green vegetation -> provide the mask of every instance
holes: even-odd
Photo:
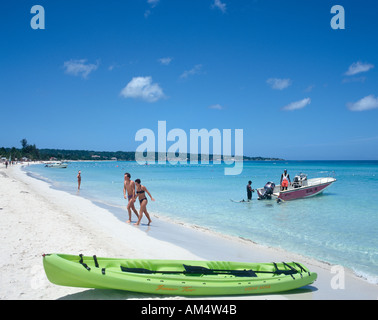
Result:
[[[73,150],[55,149],[38,149],[35,144],[29,145],[25,138],[20,141],[22,148],[18,149],[14,147],[10,148],[0,147],[0,156],[9,159],[10,156],[12,160],[20,160],[25,157],[31,160],[39,160],[46,161],[51,159],[62,160],[110,160],[131,161],[135,161],[135,152],[115,151],[117,152],[103,151]],[[280,161],[284,159],[276,158],[251,157],[243,156],[244,161],[252,161],[250,160],[261,161],[267,160]],[[155,155],[155,159],[158,160],[158,154],[156,151]],[[210,162],[214,157],[210,154],[209,158]],[[187,154],[187,158],[190,159],[190,154]],[[198,160],[202,159],[199,154]]]
[[[0,157],[4,157],[8,159],[10,158],[13,160],[17,159],[20,160],[23,158],[27,158],[31,160],[39,160],[41,157],[39,151],[36,146],[35,144],[31,145],[28,144],[26,139],[22,139],[20,142],[23,148],[19,149],[18,149],[14,147],[10,148],[6,148],[2,147],[0,149]]]

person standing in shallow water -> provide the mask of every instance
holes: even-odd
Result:
[[[248,181],[248,185],[246,187],[247,191],[247,195],[248,201],[251,201],[252,199],[252,192],[256,191],[251,187],[252,181]]]
[[[152,221],[147,210],[147,205],[148,201],[146,196],[145,193],[147,193],[153,202],[155,200],[145,186],[141,185],[141,180],[136,178],[135,182],[136,186],[136,197],[138,197],[140,202],[140,209],[138,222],[134,225],[139,225],[144,212],[149,222],[148,223],[149,226]]]
[[[130,173],[125,173],[124,176],[124,186],[123,190],[124,198],[128,200],[127,211],[128,211],[129,219],[126,223],[131,223],[131,211],[132,209],[135,214],[139,219],[139,217],[138,213],[134,205],[135,199],[135,182],[131,180],[131,176]],[[127,195],[126,197],[126,193],[127,191]]]
[[[80,190],[81,182],[81,172],[79,169],[77,177],[78,183],[78,190]]]
[[[280,183],[281,187],[281,191],[286,190],[287,190],[288,187],[291,183],[290,177],[289,174],[288,174],[286,169],[285,169],[283,174],[281,176]]]

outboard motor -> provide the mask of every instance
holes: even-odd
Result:
[[[275,187],[275,183],[271,182],[267,182],[265,186],[264,185],[264,190],[263,192],[258,199],[260,200],[263,199],[271,199],[271,197],[273,193]]]

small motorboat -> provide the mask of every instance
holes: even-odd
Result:
[[[45,167],[58,168],[67,168],[68,164],[63,162],[56,162],[52,163],[49,163],[45,165]]]
[[[333,177],[326,177],[307,179],[307,175],[301,173],[295,176],[291,185],[287,187],[287,190],[281,190],[281,186],[279,184],[277,185],[270,181],[262,188],[256,189],[258,196],[258,200],[267,199],[271,199],[272,196],[277,198],[277,200],[285,200],[283,201],[305,198],[317,195],[323,192],[329,186],[337,180]]]

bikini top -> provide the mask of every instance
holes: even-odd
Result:
[[[139,191],[136,191],[137,194],[140,194],[146,192],[143,190]]]

